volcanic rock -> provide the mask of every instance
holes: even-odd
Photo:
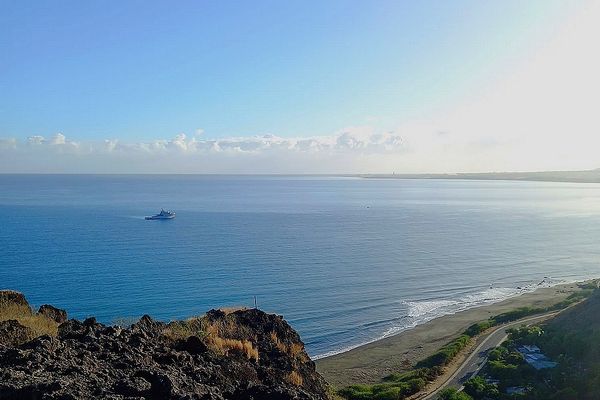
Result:
[[[33,337],[33,333],[31,329],[22,325],[16,320],[8,320],[4,321],[0,321],[0,345],[9,346],[16,346],[27,341],[31,340]]]
[[[38,313],[43,315],[52,320],[60,324],[67,321],[67,313],[65,310],[59,309],[51,305],[44,304],[39,308]]]
[[[145,316],[128,329],[103,325],[91,317],[82,322],[73,319],[59,324],[57,337],[41,336],[18,346],[13,344],[23,342],[21,335],[31,335],[24,326],[13,320],[0,323],[0,339],[4,344],[0,349],[0,400],[42,399],[101,399],[256,400],[308,400],[327,399],[326,385],[308,356],[298,334],[279,316],[253,309],[232,312],[210,311],[198,325],[207,331],[181,336],[168,331],[172,326]]]

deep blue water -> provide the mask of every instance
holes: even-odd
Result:
[[[299,331],[313,357],[333,352],[403,330],[436,316],[502,299],[536,287],[546,277],[544,285],[600,275],[600,184],[485,181],[390,180],[312,177],[0,175],[0,287],[22,290],[33,304],[50,303],[67,309],[72,317],[96,316],[107,324],[120,317],[138,317],[145,313],[166,320],[197,315],[213,307],[251,305],[255,295],[263,310],[280,313]],[[170,221],[144,221],[143,216],[157,212],[162,207],[177,211],[177,219]]]

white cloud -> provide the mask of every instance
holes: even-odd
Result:
[[[66,144],[66,136],[60,133],[56,133],[50,140],[50,144],[55,145],[62,145]]]
[[[45,139],[43,136],[38,135],[34,135],[27,138],[29,144],[35,145],[39,145],[44,143]]]
[[[274,135],[212,139],[196,135],[189,137],[182,132],[171,139],[162,139],[146,142],[129,143],[118,139],[108,139],[101,142],[74,142],[62,134],[55,134],[49,139],[42,136],[32,136],[22,143],[14,139],[4,140],[12,146],[0,145],[0,172],[138,172],[227,173],[248,173],[363,172],[365,167],[372,168],[368,160],[383,157],[396,157],[406,151],[405,144],[399,135],[393,132],[379,133],[368,127],[350,127],[332,135],[303,138],[286,138]]]

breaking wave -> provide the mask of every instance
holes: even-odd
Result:
[[[515,288],[505,287],[491,288],[481,291],[464,295],[453,299],[420,300],[416,301],[404,300],[400,303],[405,306],[405,314],[396,319],[396,323],[382,334],[369,340],[359,344],[349,346],[312,357],[318,359],[327,357],[342,353],[353,349],[397,334],[440,317],[453,314],[470,309],[503,301],[522,294],[532,292],[540,288],[546,288],[569,282],[562,280],[556,280],[545,277],[542,281]]]

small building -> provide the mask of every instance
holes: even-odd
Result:
[[[557,367],[558,363],[551,361],[548,357],[544,355],[538,347],[534,345],[523,345],[518,348],[517,351],[522,354],[526,362],[530,365],[537,370]]]

